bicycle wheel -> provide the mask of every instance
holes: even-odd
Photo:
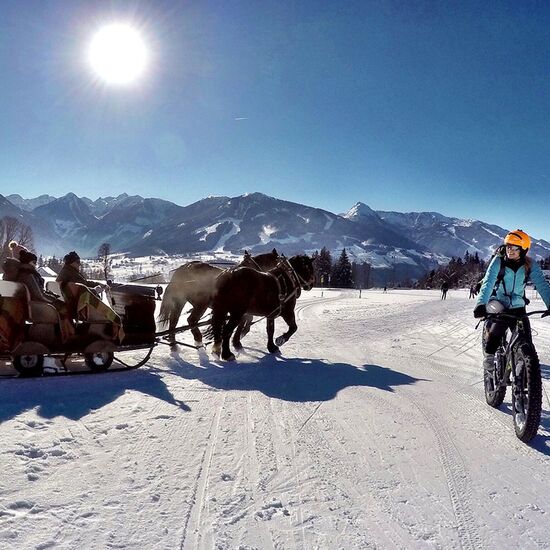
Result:
[[[507,387],[501,383],[504,372],[504,367],[505,357],[503,353],[498,350],[496,356],[495,367],[492,372],[490,371],[484,370],[484,384],[485,396],[487,404],[494,408],[498,408],[502,404],[506,394]]]
[[[513,418],[516,436],[523,442],[529,442],[537,433],[540,421],[542,405],[542,387],[540,366],[536,350],[530,344],[524,344],[517,347],[514,352],[516,367],[516,375],[512,384],[512,402]]]

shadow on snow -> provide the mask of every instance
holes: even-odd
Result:
[[[31,379],[17,379],[0,382],[0,423],[10,419],[25,411],[37,408],[36,412],[40,417],[48,419],[61,416],[77,421],[92,410],[98,409],[115,400],[129,390],[137,391],[177,406],[185,411],[191,410],[186,404],[175,399],[159,374],[148,368],[125,373],[110,373],[68,377],[46,377]]]
[[[282,357],[275,355],[266,355],[258,359],[253,363],[225,363],[211,362],[205,352],[201,352],[200,367],[185,361],[178,352],[172,352],[172,373],[185,379],[198,380],[211,387],[223,390],[258,391],[269,397],[295,402],[326,401],[333,399],[341,389],[354,386],[364,386],[392,392],[394,386],[413,384],[421,380],[379,365],[366,365],[358,367],[345,363],[331,363],[316,359]]]

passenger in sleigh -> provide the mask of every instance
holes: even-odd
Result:
[[[93,281],[88,281],[81,271],[81,261],[77,251],[72,251],[64,256],[64,264],[56,280],[60,285],[62,292],[67,283],[79,283],[89,288],[97,295],[99,295],[103,289],[103,286]]]
[[[18,271],[20,266],[19,255],[21,251],[29,252],[25,247],[21,245],[16,241],[12,239],[8,246],[10,254],[5,260],[2,265],[3,276],[2,278],[6,281],[17,282]]]
[[[64,265],[56,279],[60,286],[61,291],[65,299],[72,318],[83,320],[90,320],[90,310],[96,311],[94,315],[112,322],[114,335],[121,341],[124,335],[120,318],[112,309],[101,301],[100,296],[101,292],[105,287],[102,285],[87,279],[80,270],[81,263],[79,255],[76,251],[72,251],[64,256]]]
[[[44,290],[44,280],[36,269],[37,256],[25,249],[20,251],[19,256],[20,266],[19,264],[16,281],[25,285],[29,292],[31,302],[47,303],[55,307],[60,317],[60,321],[61,335],[64,342],[73,335],[75,331],[65,303],[55,294]]]

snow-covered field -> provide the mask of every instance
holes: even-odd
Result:
[[[484,402],[480,365],[480,333],[471,314],[473,303],[464,291],[452,291],[444,302],[436,291],[382,291],[344,292],[315,290],[302,295],[297,307],[299,330],[276,357],[265,353],[265,323],[258,323],[244,340],[247,350],[233,364],[212,360],[207,353],[185,348],[173,353],[165,346],[158,347],[147,366],[133,372],[59,378],[0,380],[0,549],[135,549],[468,548],[550,548],[550,322],[546,319],[532,322],[545,378],[542,428],[530,447],[514,436],[508,395],[500,411],[489,408]],[[542,310],[541,301],[530,306]]]

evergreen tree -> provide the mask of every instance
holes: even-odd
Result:
[[[317,251],[314,251],[311,257],[313,262],[315,281],[315,286],[318,286],[320,283],[320,275],[317,268],[318,261],[319,255],[319,251],[315,250]]]
[[[352,262],[352,278],[355,288],[369,288],[370,284],[370,271],[371,267],[369,263],[363,262],[360,264]]]
[[[330,275],[332,271],[332,257],[330,251],[325,247],[323,247],[320,252],[315,263],[316,276],[317,276],[320,283],[324,286],[328,286],[329,282]]]
[[[338,260],[333,267],[331,281],[331,286],[342,288],[349,288],[353,287],[352,271],[352,267],[345,248],[344,248]]]

